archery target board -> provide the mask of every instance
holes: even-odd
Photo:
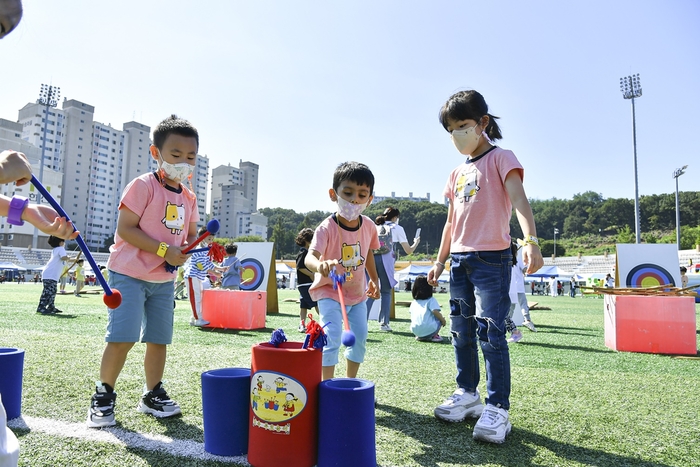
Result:
[[[681,282],[677,246],[673,244],[616,244],[617,254],[616,258],[617,262],[618,284],[622,287],[636,288],[655,287],[669,284],[675,287],[680,287]]]
[[[246,291],[266,290],[268,278],[270,273],[269,268],[271,263],[273,243],[269,242],[242,242],[237,244],[238,246],[237,256],[241,262],[240,272],[241,282],[240,289]]]

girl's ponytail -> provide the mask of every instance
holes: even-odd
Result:
[[[491,141],[495,141],[503,138],[499,126],[496,120],[500,118],[495,116],[489,113],[485,114],[489,117],[489,123],[485,129],[485,132]]]

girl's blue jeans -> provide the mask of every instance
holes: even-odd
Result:
[[[508,410],[511,382],[509,352],[506,340],[505,318],[508,314],[510,306],[509,292],[511,276],[512,256],[509,248],[501,251],[490,251],[455,253],[451,255],[452,263],[450,273],[450,313],[452,340],[455,351],[457,371],[456,381],[458,386],[474,394],[480,381],[480,373],[477,344],[481,347],[484,358],[487,381],[487,394],[486,403]]]

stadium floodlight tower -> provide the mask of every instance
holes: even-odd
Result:
[[[45,113],[44,118],[43,132],[41,148],[40,170],[38,179],[43,184],[44,161],[47,141],[47,127],[50,115],[49,114],[49,109],[57,106],[60,96],[60,88],[55,86],[42,84],[39,97],[37,103],[44,106]],[[38,230],[35,226],[33,234],[32,248],[37,248],[38,238]],[[36,195],[36,203],[41,204],[41,194],[37,190]],[[56,125],[58,129],[58,120],[56,120]]]
[[[642,97],[642,89],[639,74],[620,78],[620,88],[624,99],[630,99],[632,104],[633,136],[634,158],[634,170],[635,192],[635,219],[636,243],[639,244],[641,239],[640,226],[640,212],[639,205],[638,182],[637,156],[636,133],[635,98]]]
[[[675,180],[675,197],[676,219],[676,227],[677,247],[679,251],[681,249],[680,232],[680,224],[679,203],[678,178],[685,173],[685,169],[689,166],[685,165],[681,168],[677,169],[673,172],[673,176]]]

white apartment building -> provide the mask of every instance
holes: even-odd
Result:
[[[378,203],[385,200],[390,199],[400,201],[405,201],[420,202],[425,201],[430,202],[430,193],[426,193],[426,197],[414,197],[412,192],[409,192],[408,197],[395,196],[395,192],[391,192],[391,196],[375,196],[372,203]]]
[[[44,143],[44,123],[46,123],[46,153],[44,159],[44,185],[61,193],[59,202],[79,230],[88,247],[96,249],[104,246],[104,241],[115,234],[119,201],[124,188],[131,180],[144,173],[157,170],[158,163],[150,154],[150,127],[134,121],[124,123],[121,130],[94,120],[95,107],[79,101],[63,99],[62,109],[48,108],[48,120],[46,106],[39,104],[28,104],[19,111],[19,126],[22,140],[38,148],[37,163]],[[207,156],[198,156],[197,166],[191,182],[197,196],[202,226],[206,221],[205,213],[209,165]],[[62,176],[57,183],[46,184],[52,176],[51,171],[58,171]],[[30,244],[19,243],[13,238],[14,246],[26,246]]]
[[[240,160],[239,169],[230,165],[216,167],[212,171],[212,184],[210,202],[210,210],[212,218],[216,218],[220,224],[220,232],[218,236],[232,238],[250,235],[258,235],[265,239],[267,238],[267,217],[257,212],[257,198],[259,165],[249,162],[244,162]]]
[[[21,138],[23,128],[22,124],[0,118],[0,150],[10,149],[24,153],[36,171],[38,178],[38,169],[42,151],[37,147]],[[6,222],[6,217],[0,217],[0,246],[26,247],[32,245],[34,231],[34,227],[27,222],[22,226],[14,226]],[[44,168],[43,185],[61,204],[62,173],[46,167]],[[0,193],[8,197],[17,195],[26,197],[35,202],[37,192],[32,184],[27,184],[18,187],[13,184],[0,185]],[[37,230],[38,236],[38,247],[46,249],[48,236]],[[42,204],[49,204],[44,200]]]

